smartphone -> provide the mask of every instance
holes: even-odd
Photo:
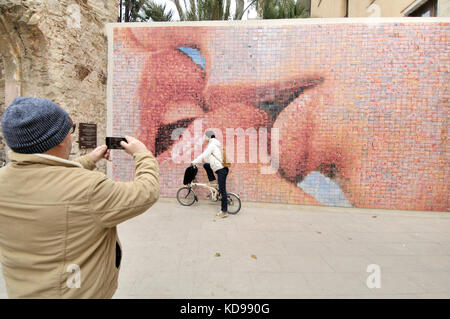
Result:
[[[122,141],[128,142],[127,141],[125,138],[121,137],[106,137],[106,145],[108,149],[123,149],[123,148],[120,144],[121,140]]]

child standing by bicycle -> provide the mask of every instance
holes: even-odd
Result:
[[[224,218],[228,216],[228,206],[226,188],[226,179],[229,172],[229,163],[226,162],[222,149],[221,143],[216,139],[213,131],[207,131],[205,134],[208,145],[204,152],[195,159],[192,163],[193,166],[205,160],[204,167],[207,174],[210,185],[213,186],[217,185],[216,179],[214,173],[215,172],[218,178],[219,193],[221,194],[221,211],[216,216],[220,218]]]

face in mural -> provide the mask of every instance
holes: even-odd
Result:
[[[445,143],[446,137],[444,88],[448,91],[448,83],[439,71],[440,55],[438,48],[445,46],[445,40],[427,35],[440,25],[395,26],[387,24],[375,29],[356,24],[336,25],[307,25],[256,27],[209,27],[123,28],[115,29],[115,41],[121,42],[124,50],[146,52],[147,56],[139,71],[138,103],[140,121],[138,131],[140,137],[158,157],[165,180],[181,179],[185,164],[175,163],[172,158],[173,149],[186,142],[185,136],[194,136],[196,124],[202,123],[202,132],[211,127],[223,132],[223,146],[227,143],[226,128],[279,130],[279,168],[274,174],[261,174],[261,167],[267,164],[245,162],[233,164],[229,188],[244,195],[246,199],[267,201],[380,208],[432,210],[449,210],[445,182],[447,178]],[[171,132],[180,127],[187,127],[180,139],[171,140]],[[245,146],[245,159],[249,158],[254,146],[249,142]],[[181,184],[166,182],[167,193]]]

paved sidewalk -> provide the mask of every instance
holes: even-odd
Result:
[[[220,206],[204,200],[191,207],[182,207],[174,199],[162,199],[147,212],[117,227],[124,250],[118,289],[114,298],[450,298],[450,213],[374,210],[345,208],[249,203],[245,202],[240,213],[217,221],[214,217]],[[366,269],[371,263],[380,266],[381,288],[368,288],[366,281],[373,274]],[[5,297],[3,278],[0,282],[0,296]]]
[[[240,214],[215,221],[214,216],[219,208],[216,204],[205,201],[190,207],[182,207],[173,199],[161,199],[150,211],[120,226],[119,231],[124,250],[124,258],[116,298],[450,298],[450,213],[375,210],[252,203],[244,203]],[[366,271],[370,264],[379,264],[381,272],[381,288],[368,289],[366,279],[372,274]]]

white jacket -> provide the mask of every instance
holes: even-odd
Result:
[[[209,141],[208,145],[204,152],[195,159],[192,163],[192,164],[196,165],[201,162],[204,161],[210,164],[211,168],[215,172],[220,169],[223,168],[222,161],[223,161],[222,154],[222,147],[220,142],[215,138],[211,138]]]

